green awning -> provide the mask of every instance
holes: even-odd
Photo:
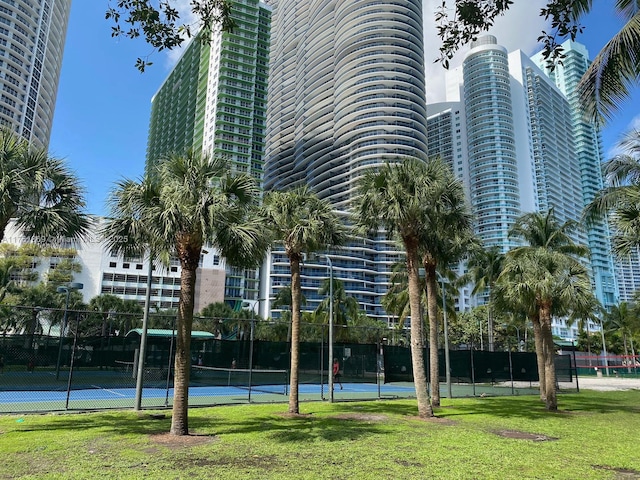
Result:
[[[177,333],[173,330],[167,329],[147,329],[147,337],[154,337],[169,338]],[[192,331],[191,336],[193,338],[206,339],[211,338],[215,338],[215,335],[212,333],[204,331]],[[127,334],[127,337],[131,335],[136,334],[141,337],[142,333],[142,329],[140,328],[130,330]]]

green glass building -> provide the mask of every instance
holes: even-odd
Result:
[[[180,59],[152,99],[146,163],[147,169],[168,153],[183,153],[190,149],[200,150],[207,154],[228,157],[236,171],[249,173],[262,183],[268,66],[271,14],[271,7],[256,0],[232,0],[232,16],[236,25],[232,32],[214,32],[209,43],[196,38],[189,43]],[[258,300],[258,270],[244,270],[226,266],[225,300],[238,309],[245,300]]]

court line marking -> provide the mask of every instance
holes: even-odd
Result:
[[[115,396],[127,397],[127,395],[111,390],[95,385],[92,384],[91,386],[97,389],[103,390],[112,394],[117,395]]]

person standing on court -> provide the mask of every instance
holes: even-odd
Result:
[[[337,358],[334,358],[333,365],[333,374],[334,384],[337,382],[340,386],[341,391],[343,388],[343,386],[340,379],[341,378],[340,369],[340,365]]]

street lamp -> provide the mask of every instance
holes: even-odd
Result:
[[[331,259],[328,255],[324,254],[319,256],[326,258],[330,274],[330,280],[329,293],[330,297],[329,302],[329,328],[328,351],[328,372],[329,374],[328,383],[330,394],[330,402],[333,403],[334,399],[334,391],[333,387],[334,382],[333,375],[333,309],[334,305],[333,286],[333,267]]]
[[[69,297],[71,291],[75,291],[83,289],[83,283],[72,282],[65,286],[57,286],[57,292],[66,294],[65,306],[62,325],[60,330],[59,341],[59,348],[57,361],[56,366],[56,380],[59,379],[59,375],[61,359],[62,350],[63,334],[66,328],[68,311]]]

